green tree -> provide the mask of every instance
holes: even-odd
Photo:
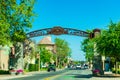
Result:
[[[101,36],[96,39],[97,47],[97,51],[101,53],[99,54],[102,54],[106,56],[115,57],[117,59],[119,59],[120,53],[120,44],[119,46],[120,42],[120,38],[119,40],[120,36],[120,23],[115,24],[111,22],[109,26],[109,29],[104,31]]]
[[[89,61],[93,59],[94,53],[94,39],[91,39],[87,38],[83,40],[81,48],[83,52],[84,50],[85,54],[85,57],[87,61]]]
[[[56,55],[58,63],[59,66],[63,66],[65,62],[66,64],[68,57],[72,56],[71,55],[71,50],[68,44],[68,42],[66,42],[66,41],[59,38],[57,38],[55,39],[56,51],[57,52]]]
[[[35,1],[36,0],[0,0],[0,31],[1,29],[0,34],[1,39],[0,40],[0,44],[9,44],[9,43],[14,41],[15,42],[20,41],[18,42],[22,42],[25,38],[26,36],[25,34],[27,33],[25,33],[27,29],[32,27],[32,23],[34,14],[33,9]]]
[[[40,47],[39,50],[40,48],[40,61],[44,63],[43,64],[47,62],[47,63],[50,62],[50,61],[52,57],[52,55],[53,53],[48,50],[44,47]]]
[[[100,37],[96,38],[97,48],[97,50],[100,54],[111,57],[115,59],[115,61],[119,61],[120,60],[119,55],[120,57],[120,44],[119,46],[120,42],[120,22],[116,23],[113,23],[112,20],[109,26],[108,25],[109,29],[104,31],[103,31]]]
[[[8,44],[8,43],[10,36],[9,38],[9,33],[10,31],[9,32],[10,25],[7,18],[9,17],[8,12],[9,12],[7,8],[8,2],[4,0],[0,0],[0,45]]]

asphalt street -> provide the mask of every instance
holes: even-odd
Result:
[[[7,77],[6,79],[0,79],[1,80],[120,80],[120,77],[105,76],[103,77],[93,77],[92,74],[91,70],[87,69],[83,69],[73,70],[64,69],[66,70],[55,71],[57,72],[52,71],[50,72],[45,72],[41,73],[41,71],[39,74],[39,72],[31,74],[33,73],[29,74],[31,75],[24,76],[24,75],[20,77],[16,77],[15,79],[15,77],[11,78]]]
[[[66,73],[62,74],[58,77],[57,77],[52,80],[88,80],[92,78],[92,74],[90,70],[70,70]]]
[[[55,76],[66,72],[69,70],[63,70],[59,71],[57,71],[55,72],[53,71],[45,73],[40,74],[42,73],[32,74],[29,76],[22,77],[18,78],[10,79],[5,79],[8,80],[43,80],[49,77]]]
[[[103,76],[95,77],[93,76],[91,70],[85,69],[82,70],[70,70],[67,72],[60,75],[59,76],[48,79],[49,80],[120,80],[120,77],[110,76],[112,74],[109,74],[109,71],[107,75],[106,73],[104,74],[108,76]]]

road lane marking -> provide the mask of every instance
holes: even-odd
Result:
[[[66,74],[70,72],[69,71],[58,75],[56,75],[49,77],[48,77],[43,80],[52,80],[56,78]]]
[[[44,80],[51,80],[49,78],[45,78]]]

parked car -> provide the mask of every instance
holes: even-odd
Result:
[[[74,70],[72,69],[76,69],[76,66],[75,65],[71,65],[70,68],[70,69]]]
[[[52,71],[56,71],[56,67],[55,64],[50,63],[48,66],[48,71],[47,69],[48,72]]]
[[[76,65],[76,69],[81,69],[81,65]]]
[[[84,66],[84,69],[88,69],[89,67],[86,63]]]

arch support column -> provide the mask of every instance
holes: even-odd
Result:
[[[100,74],[103,75],[104,73],[104,71],[103,68],[104,70],[103,66],[104,64],[102,60],[102,55],[101,54],[97,52],[96,47],[97,46],[95,42],[94,45],[94,53],[93,66],[93,70],[97,69],[100,70]],[[94,29],[93,33],[94,31],[94,37],[99,37],[101,32],[99,29]]]

